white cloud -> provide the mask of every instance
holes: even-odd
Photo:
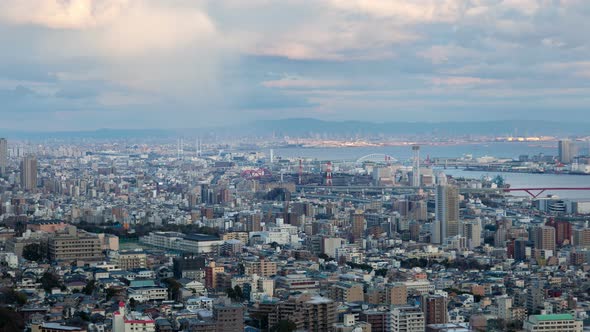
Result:
[[[28,24],[39,25],[57,29],[76,29],[94,27],[107,24],[113,19],[119,16],[122,11],[128,6],[130,0],[104,0],[100,1],[92,0],[3,0],[2,7],[0,14],[0,19],[17,24]]]
[[[338,87],[342,87],[350,84],[350,82],[342,80],[314,79],[310,78],[290,77],[287,77],[276,80],[271,80],[262,82],[263,87],[276,88],[293,88],[312,89],[325,88]]]

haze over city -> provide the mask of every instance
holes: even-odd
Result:
[[[0,14],[0,43],[4,45],[0,60],[0,128],[36,130],[90,130],[102,128],[192,128],[213,125],[239,124],[245,121],[302,117],[330,120],[363,120],[375,122],[416,121],[435,122],[528,119],[585,122],[590,92],[589,40],[590,5],[584,0],[326,0],[310,1],[232,0],[198,1],[176,0],[2,0]]]

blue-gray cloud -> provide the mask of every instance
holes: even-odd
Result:
[[[42,129],[89,129],[101,127],[185,127],[189,124],[212,123],[234,123],[258,117],[275,118],[310,116],[327,119],[359,119],[379,121],[406,120],[511,119],[526,118],[555,119],[555,112],[572,120],[585,121],[590,92],[590,43],[586,37],[590,29],[590,4],[585,0],[328,0],[309,1],[235,0],[171,1],[141,0],[87,0],[91,7],[77,6],[80,0],[5,0],[0,18],[0,97],[3,126]]]

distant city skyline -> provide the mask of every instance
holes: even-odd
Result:
[[[588,122],[587,109],[590,93],[590,43],[585,37],[590,19],[590,2],[583,0],[484,0],[320,0],[316,1],[222,0],[187,1],[183,0],[5,0],[0,15],[0,42],[6,46],[0,56],[0,129],[27,130],[92,130],[100,128],[190,128],[239,124],[255,119],[277,119],[308,117],[326,120],[365,120],[374,122],[508,120],[556,120],[570,122]]]

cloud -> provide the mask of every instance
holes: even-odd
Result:
[[[502,82],[501,80],[493,79],[488,79],[476,77],[455,76],[453,77],[436,77],[431,80],[434,85],[453,86],[467,86],[484,85],[497,84]]]
[[[339,80],[305,79],[307,78],[290,77],[287,77],[276,80],[271,80],[262,82],[262,86],[270,88],[282,88],[280,89],[289,88],[311,89],[324,88],[329,88],[342,87],[350,84],[350,82]]]
[[[77,29],[95,27],[107,24],[120,15],[130,2],[127,0],[102,0],[98,1],[94,0],[3,0],[3,8],[0,12],[0,18],[11,23],[18,24],[29,24],[45,26],[50,28],[59,29]]]
[[[585,37],[590,30],[590,4],[583,0],[252,0],[3,0],[0,15],[0,44],[7,45],[0,54],[0,98],[3,123],[32,128],[44,128],[49,124],[57,126],[124,126],[127,120],[137,126],[185,126],[202,122],[241,122],[258,116],[283,117],[294,114],[343,119],[369,118],[382,121],[402,117],[417,120],[422,116],[440,118],[462,114],[458,109],[493,110],[497,108],[531,111],[542,100],[546,116],[550,107],[576,115],[589,102],[585,95],[590,88],[589,41]],[[496,116],[515,116],[507,111]],[[19,117],[34,112],[35,116]]]

